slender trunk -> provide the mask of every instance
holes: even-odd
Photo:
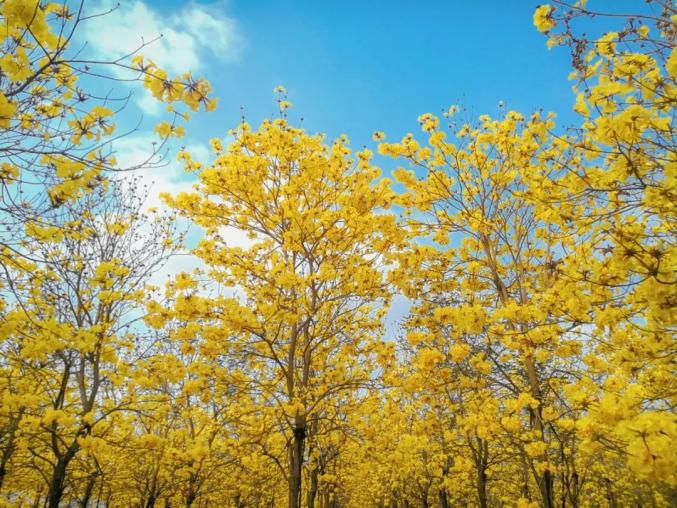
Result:
[[[16,432],[22,415],[25,409],[21,408],[18,416],[12,418],[10,422],[9,427],[6,433],[6,442],[2,451],[2,454],[0,458],[0,489],[1,491],[7,471],[7,465],[16,448]]]
[[[617,505],[615,497],[613,491],[611,482],[609,478],[605,478],[606,489],[607,497],[609,508],[617,508]]]
[[[545,471],[542,475],[539,481],[539,485],[543,502],[545,508],[554,508],[554,479],[553,475],[551,471]]]
[[[450,508],[450,506],[447,493],[445,488],[440,488],[438,492],[438,496],[439,502],[441,508]]]
[[[61,466],[63,461],[59,460],[53,471],[53,474],[50,483],[48,497],[48,508],[58,508],[65,489],[65,467]]]
[[[521,457],[522,465],[522,485],[520,491],[521,497],[527,499],[531,499],[529,487],[529,480],[530,474],[528,468],[527,462],[524,456]]]
[[[289,497],[288,504],[289,508],[301,508],[302,479],[302,473],[304,449],[304,443],[306,436],[305,424],[299,425],[298,421],[295,430],[289,453],[290,472],[289,479]]]
[[[488,467],[488,441],[478,437],[477,456],[477,489],[479,508],[487,508],[487,478],[486,471]]]
[[[540,439],[547,444],[541,413],[543,398],[535,360],[530,353],[524,360],[524,365],[531,394],[539,403],[539,407],[531,412],[531,426],[538,431]],[[512,299],[499,274],[496,261],[496,255],[487,236],[483,234],[481,240],[488,259],[489,267],[492,273],[493,280],[500,302],[505,306]],[[552,472],[547,470],[540,475],[535,475],[541,495],[544,508],[554,508],[554,480]],[[524,286],[518,280],[520,289],[518,303],[526,303],[528,299]],[[519,332],[521,328],[513,326]]]
[[[191,485],[188,490],[187,494],[186,495],[186,508],[191,508],[197,496],[197,495],[192,485]]]
[[[191,473],[189,479],[188,486],[185,499],[185,504],[186,508],[191,508],[191,507],[197,498],[199,489],[199,476],[195,473]]]
[[[310,479],[310,487],[308,495],[307,504],[307,508],[315,508],[315,501],[317,496],[318,488],[319,466],[314,468],[311,472]]]
[[[570,502],[573,508],[578,508],[579,504],[579,480],[578,473],[574,472],[570,480],[570,485],[568,489],[567,489]]]
[[[525,360],[525,366],[532,396],[539,402],[539,407],[535,409],[531,410],[531,426],[537,430],[542,441],[547,444],[544,427],[541,415],[541,409],[543,400],[535,362],[532,356],[528,356]],[[541,475],[536,477],[540,492],[544,508],[554,508],[554,480],[552,472],[546,469]]]
[[[487,484],[487,480],[486,471],[483,469],[479,469],[478,472],[477,486],[479,507],[482,508],[487,508],[487,490],[486,488]]]
[[[83,496],[80,502],[81,508],[87,508],[87,507],[92,496],[98,475],[94,474],[90,476],[87,482]]]
[[[148,497],[146,501],[142,501],[142,508],[154,508],[160,496],[160,490],[158,486],[159,464],[154,467],[153,475],[149,486],[148,483],[148,479],[146,479],[146,487],[143,493],[148,492]]]
[[[99,484],[99,487],[97,495],[96,504],[96,508],[100,508],[99,507],[104,486],[104,479],[102,474],[101,476],[101,480]]]

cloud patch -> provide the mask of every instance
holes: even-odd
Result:
[[[240,38],[236,21],[224,14],[220,4],[200,5],[189,2],[176,11],[165,13],[140,0],[102,0],[87,4],[87,16],[112,11],[107,14],[86,21],[83,25],[83,37],[96,57],[114,61],[136,50],[145,43],[139,53],[152,60],[158,65],[172,73],[204,71],[207,62],[232,60],[237,58]]]

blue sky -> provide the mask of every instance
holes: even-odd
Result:
[[[372,145],[371,132],[382,129],[392,140],[418,128],[416,117],[425,112],[438,113],[453,103],[466,107],[472,118],[484,113],[496,114],[499,101],[526,114],[540,108],[557,113],[560,125],[573,124],[571,83],[566,79],[571,67],[567,48],[546,49],[545,37],[532,26],[532,14],[539,2],[530,0],[438,1],[358,0],[234,0],[185,2],[176,0],[121,0],[119,9],[92,26],[88,36],[91,46],[105,56],[117,56],[145,37],[147,41],[163,32],[164,38],[143,51],[171,71],[193,70],[196,75],[204,75],[212,84],[221,103],[215,113],[195,115],[184,143],[202,149],[211,137],[222,137],[240,121],[240,106],[245,108],[247,120],[254,125],[276,113],[272,88],[284,84],[294,107],[290,114],[292,119],[304,118],[303,124],[309,131],[324,132],[331,138],[345,132],[355,148]],[[138,91],[140,111],[127,112],[130,125],[143,112],[150,130],[159,107]],[[638,0],[590,0],[596,9],[637,10]],[[117,3],[112,0],[88,0],[89,10]]]
[[[345,132],[357,147],[370,142],[371,133],[377,129],[399,136],[417,127],[416,117],[423,112],[438,112],[451,104],[462,103],[474,114],[495,113],[498,101],[503,100],[509,108],[529,112],[539,108],[556,111],[562,123],[573,122],[571,85],[567,80],[570,62],[567,49],[547,50],[544,36],[533,28],[532,14],[539,2],[530,0],[434,1],[372,0],[368,1],[252,0],[234,0],[222,3],[197,2],[193,5],[213,11],[220,10],[235,21],[240,38],[235,59],[209,68],[207,74],[222,101],[217,119],[228,127],[238,121],[240,106],[244,106],[251,122],[256,123],[274,111],[270,89],[279,84],[285,85],[295,106],[294,114],[302,116],[308,129],[325,132],[332,137]],[[638,1],[590,1],[595,6],[636,10]],[[185,2],[154,2],[149,3],[159,9],[183,8]]]
[[[188,136],[170,148],[169,162],[183,143],[197,160],[209,161],[208,139],[223,136],[240,121],[240,108],[244,106],[247,120],[254,125],[277,113],[272,88],[284,84],[294,105],[289,115],[293,121],[303,117],[303,126],[310,131],[326,133],[330,139],[345,132],[355,148],[374,145],[370,135],[376,130],[384,131],[391,140],[418,130],[417,117],[424,112],[438,113],[455,103],[467,109],[469,117],[498,114],[498,102],[527,114],[540,108],[557,113],[560,126],[574,124],[572,84],[566,79],[571,67],[567,48],[546,49],[545,37],[532,26],[532,14],[539,2],[528,0],[441,1],[363,0],[233,0],[227,1],[121,0],[117,11],[90,24],[83,35],[93,53],[104,58],[118,57],[136,47],[143,36],[148,41],[163,33],[165,37],[142,51],[172,73],[190,70],[209,79],[220,102],[216,112],[196,114],[187,127]],[[135,125],[143,117],[140,130],[116,144],[122,165],[144,160],[155,139],[152,130],[163,110],[137,86],[134,101],[119,121],[122,127]],[[174,161],[166,167],[146,171],[142,176],[155,183],[154,193],[190,190],[190,179]],[[397,334],[397,322],[407,311],[408,301],[398,297],[387,321],[387,337]],[[597,9],[637,10],[639,0],[589,0]],[[164,275],[196,267],[195,258],[188,256],[173,259]],[[116,4],[115,0],[88,0],[90,13]],[[593,33],[612,28],[599,21],[586,29]],[[248,243],[234,232],[230,244]],[[383,161],[387,173],[393,161]],[[154,196],[148,205],[159,203]]]
[[[239,121],[239,106],[244,106],[249,120],[254,124],[274,112],[271,89],[278,84],[286,85],[294,106],[293,115],[302,116],[308,129],[325,132],[331,137],[345,132],[357,147],[370,142],[371,133],[378,129],[399,136],[417,127],[416,117],[425,111],[438,112],[451,104],[460,103],[476,114],[495,113],[498,101],[503,100],[509,108],[530,111],[540,107],[558,111],[565,122],[568,118],[572,99],[568,80],[569,58],[565,50],[547,50],[544,38],[532,26],[532,14],[538,2],[514,0],[474,2],[460,1],[285,1],[241,0],[217,4],[200,2],[194,7],[220,11],[234,20],[239,37],[235,58],[210,65],[203,71],[214,85],[221,102],[216,121],[209,119],[209,129],[225,129]],[[163,10],[185,8],[185,2],[149,2],[150,6]]]

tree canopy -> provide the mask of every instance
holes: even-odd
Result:
[[[569,48],[577,125],[559,128],[554,113],[502,110],[472,119],[462,105],[418,117],[419,131],[394,140],[377,130],[373,146],[354,151],[345,135],[333,139],[305,130],[292,119],[286,89],[275,88],[279,113],[255,127],[243,120],[228,131],[228,143],[214,137],[209,161],[181,148],[175,157],[197,181],[177,194],[162,194],[163,209],[149,208],[141,174],[161,161],[168,139],[184,135],[189,112],[216,108],[210,82],[186,72],[173,76],[142,55],[150,41],[117,60],[101,61],[76,45],[78,30],[93,19],[110,13],[87,10],[84,2],[0,1],[0,405],[0,506],[208,507],[373,508],[674,506],[677,501],[675,334],[677,299],[677,147],[673,122],[677,97],[677,11],[670,0],[650,0],[648,8],[621,15],[562,0],[536,7],[532,21],[549,46]],[[116,161],[116,142],[137,132],[115,130],[129,100],[129,83],[142,86],[167,108],[155,126],[156,141],[144,162],[126,167]],[[384,322],[394,298],[405,298],[411,304],[393,339],[386,334]],[[200,263],[193,271],[174,271],[163,285],[155,276],[173,256],[190,254]],[[591,39],[579,25],[601,20],[617,27]],[[200,231],[197,242],[185,238],[186,223]],[[102,83],[116,90],[102,96]]]

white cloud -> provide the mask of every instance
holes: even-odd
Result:
[[[93,49],[98,56],[108,59],[116,59],[137,49],[144,43],[149,44],[139,52],[153,60],[160,66],[172,72],[198,71],[203,69],[207,56],[221,61],[236,58],[239,38],[236,21],[226,16],[215,6],[208,6],[188,3],[178,11],[166,14],[153,9],[141,0],[122,0],[116,9],[117,2],[110,0],[101,0],[92,3],[88,10],[87,15],[113,10],[108,14],[86,21],[83,25],[85,37],[89,47]]]
[[[142,166],[132,174],[139,179],[141,184],[149,187],[149,193],[144,206],[145,210],[152,208],[163,209],[167,208],[160,198],[161,193],[176,195],[182,192],[192,192],[195,181],[187,177],[181,164],[174,158],[178,147],[170,146],[166,158],[161,165],[157,164],[158,158],[151,160],[151,164],[146,164],[156,149],[154,143],[158,139],[153,133],[138,133],[117,140],[114,145],[115,154],[121,169]],[[221,234],[229,246],[248,247],[253,243],[243,231],[231,227],[221,229]],[[184,149],[191,154],[194,160],[208,164],[213,157],[211,149],[207,145],[196,142],[188,142]],[[187,263],[193,267],[197,266],[195,260],[188,257],[180,257],[176,260],[172,260],[161,274],[176,273],[179,265]],[[189,226],[188,222],[184,219],[179,219],[179,229]]]
[[[186,178],[182,165],[176,159],[177,147],[171,146],[160,149],[158,155],[152,158],[154,151],[158,151],[157,145],[158,137],[151,133],[138,133],[117,140],[113,146],[119,167],[124,168],[140,167],[134,171],[133,176],[140,178],[141,182],[150,188],[149,196],[145,204],[147,208],[160,208],[165,207],[158,196],[162,193],[168,193],[174,195],[180,192],[191,191],[194,182]],[[210,154],[209,146],[199,143],[188,143],[185,149],[198,161],[208,161]],[[166,156],[162,160],[160,156]]]
[[[146,114],[150,116],[156,116],[160,115],[164,108],[162,103],[154,97],[152,95],[147,89],[143,89],[139,95],[137,95],[137,104],[140,109]]]
[[[202,73],[210,62],[222,62],[237,58],[240,38],[236,21],[223,14],[221,4],[203,5],[187,2],[178,10],[166,13],[155,9],[141,0],[122,0],[118,3],[114,0],[99,0],[87,4],[86,16],[107,13],[87,20],[82,25],[80,36],[87,44],[93,58],[109,61],[117,60],[136,51],[173,75],[187,72]],[[162,110],[162,106],[145,91],[137,94],[137,104],[145,113],[156,117]],[[126,72],[119,68],[119,76],[129,77]],[[120,63],[131,63],[124,60]]]
[[[162,268],[153,274],[149,283],[157,286],[163,288],[167,282],[173,279],[177,275],[182,272],[191,273],[196,269],[204,269],[205,266],[201,259],[194,255],[189,253],[175,255],[170,257]]]
[[[197,41],[200,46],[209,49],[217,58],[224,59],[230,59],[236,57],[239,38],[235,21],[231,18],[226,17],[214,12],[214,9],[210,7],[192,7],[179,14],[174,17],[174,21],[181,26],[185,26],[189,27],[189,32]],[[204,9],[209,8],[209,13]]]

